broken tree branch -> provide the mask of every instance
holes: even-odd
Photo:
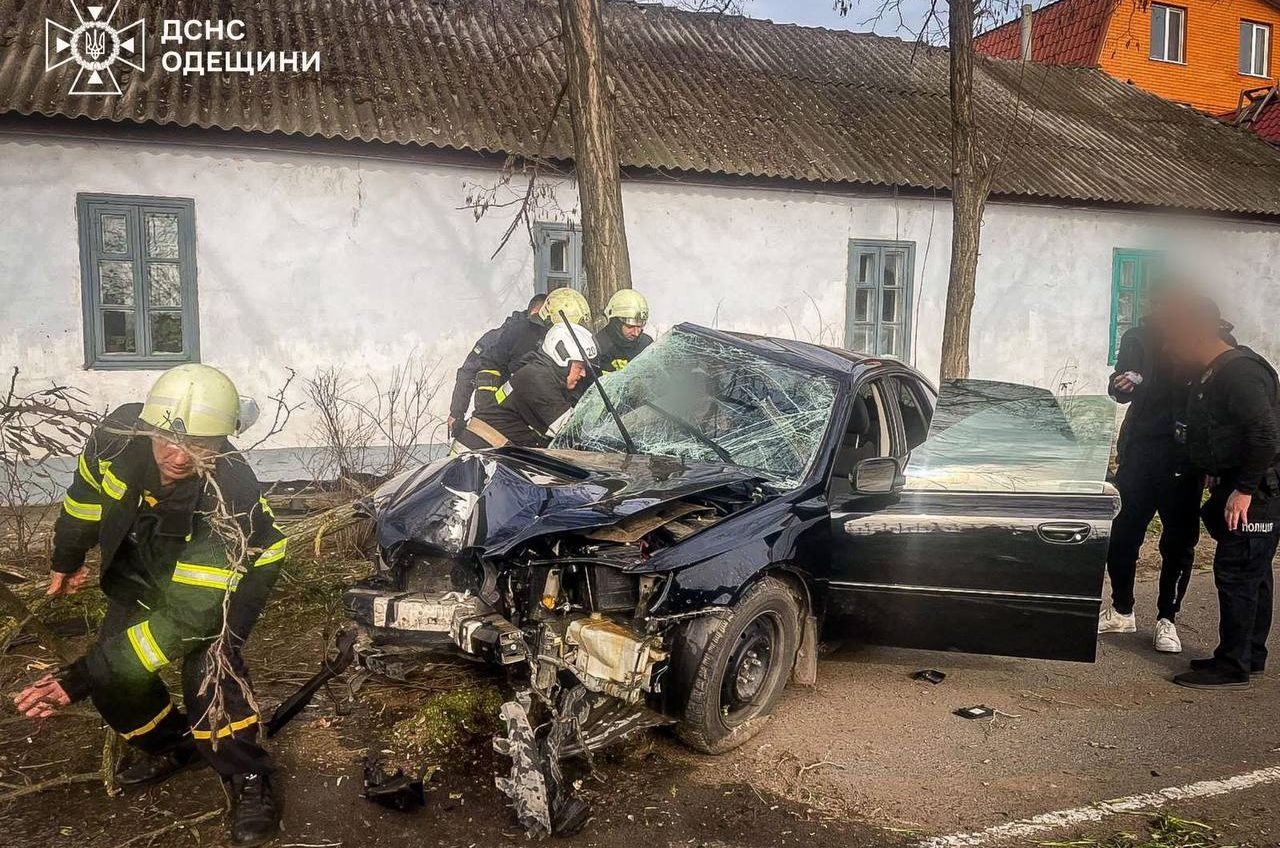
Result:
[[[62,775],[39,782],[0,796],[0,804],[4,804],[27,796],[50,790],[69,786],[80,783],[97,782],[102,777],[99,771]]]

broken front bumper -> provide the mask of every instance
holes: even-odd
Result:
[[[522,662],[527,656],[525,641],[519,629],[470,593],[448,592],[438,594],[400,591],[368,586],[357,586],[344,594],[344,606],[348,615],[367,630],[375,644],[408,645],[441,652],[458,653],[492,663],[504,665]]]

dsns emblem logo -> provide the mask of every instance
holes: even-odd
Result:
[[[118,29],[114,26],[113,21],[119,6],[119,0],[104,15],[104,5],[81,5],[74,0],[67,1],[77,21],[77,26],[69,27],[51,19],[46,19],[46,73],[71,61],[78,65],[78,71],[71,85],[69,95],[119,95],[121,90],[113,69],[117,62],[140,71],[145,70],[145,20],[140,19]]]

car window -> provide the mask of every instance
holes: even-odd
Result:
[[[884,403],[884,390],[879,381],[867,381],[860,386],[855,397],[855,403],[864,405],[868,426],[863,430],[857,426],[860,417],[858,413],[853,414],[837,452],[833,467],[831,481],[832,495],[836,497],[851,494],[850,476],[859,462],[865,459],[889,456],[891,451],[890,426]]]
[[[906,450],[910,452],[925,441],[929,432],[929,415],[923,407],[918,396],[906,380],[894,379],[895,395],[903,425],[906,442]]]
[[[931,490],[1039,492],[1103,492],[1116,419],[1116,404],[1106,396],[1056,397],[1046,389],[992,381],[960,380],[943,383],[927,440],[913,452],[906,472],[908,489]]]

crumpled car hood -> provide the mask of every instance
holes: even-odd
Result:
[[[475,548],[484,556],[503,555],[530,539],[555,533],[607,526],[637,512],[686,496],[730,485],[763,480],[759,475],[733,466],[692,463],[662,457],[508,447],[438,461],[389,481],[375,493],[366,509],[376,518],[378,543],[383,550],[391,551],[405,544],[451,555]]]

